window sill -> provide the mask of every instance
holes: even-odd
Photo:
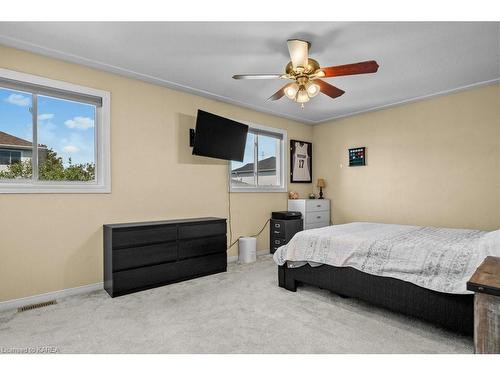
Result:
[[[231,188],[230,187],[229,192],[234,193],[284,193],[288,192],[286,187],[282,187],[270,188],[263,187],[261,188]]]
[[[56,184],[52,183],[42,184],[0,183],[0,194],[29,194],[52,193],[65,193],[82,194],[103,193],[101,194],[111,193],[111,187],[99,184],[82,184],[78,183],[70,184]]]

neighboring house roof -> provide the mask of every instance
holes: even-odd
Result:
[[[26,140],[1,131],[0,132],[0,146],[18,147],[23,148],[32,147],[32,142]],[[46,146],[39,143],[39,147],[46,148]]]
[[[269,157],[258,162],[258,167],[259,171],[272,171],[276,170],[276,158],[274,157]],[[239,168],[232,170],[232,173],[253,173],[254,169],[254,163],[248,163],[243,166]]]

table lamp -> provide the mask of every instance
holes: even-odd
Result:
[[[324,188],[326,185],[325,180],[321,178],[320,177],[317,181],[317,188],[318,186],[320,190],[319,193],[319,199],[323,199],[323,195],[322,188]]]

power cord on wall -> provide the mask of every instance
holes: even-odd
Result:
[[[229,177],[228,180],[228,221],[230,245],[226,249],[229,250],[238,242],[240,238],[245,237],[243,236],[238,237],[233,243],[232,228],[231,207],[231,192],[230,187],[231,181],[231,177]],[[267,219],[267,220],[262,228],[257,234],[248,237],[257,237],[263,232],[267,225],[270,221],[270,219]]]
[[[260,231],[257,234],[249,236],[250,237],[257,237],[263,232],[270,220],[271,219],[267,219],[266,223],[264,225]],[[246,236],[240,236],[233,242],[229,245],[228,250],[238,242],[240,238],[244,237]]]

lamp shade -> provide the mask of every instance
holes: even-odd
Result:
[[[320,177],[317,181],[317,187],[319,187],[324,188],[326,185],[325,180],[321,178]]]

